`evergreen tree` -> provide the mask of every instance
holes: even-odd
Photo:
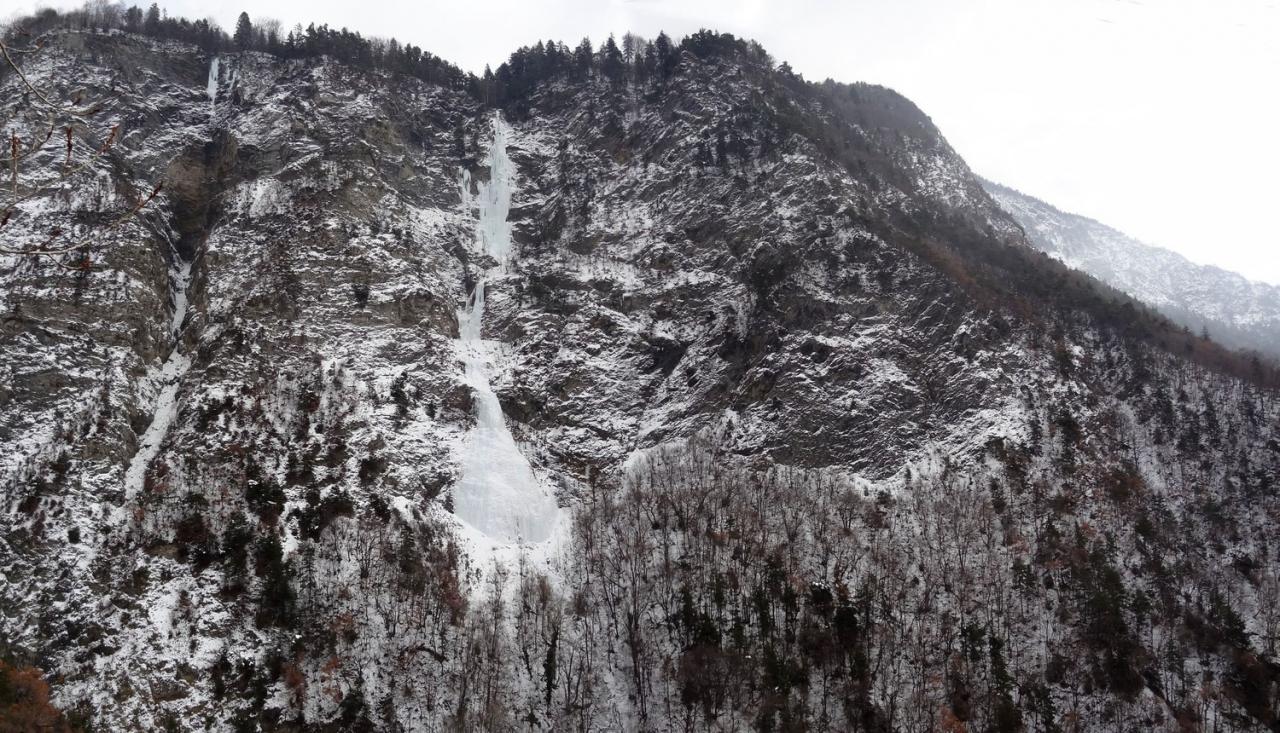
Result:
[[[566,65],[565,59],[565,55],[562,44],[549,40],[546,44],[546,60],[548,75],[553,75],[558,74],[563,71]]]
[[[657,66],[657,59],[655,50],[653,44],[645,44],[645,46],[643,54],[638,55],[635,61],[635,73],[638,81],[644,82],[651,78],[655,73]]]
[[[244,50],[251,46],[253,38],[253,28],[249,17],[246,12],[241,12],[238,18],[233,38],[236,48]]]
[[[601,69],[603,74],[612,81],[616,81],[622,78],[625,70],[624,59],[612,35],[611,34],[601,49]]]
[[[643,40],[632,33],[628,32],[623,35],[622,50],[624,60],[629,64],[633,63],[642,52]]]
[[[574,52],[574,63],[576,74],[579,78],[585,78],[589,73],[592,66],[593,53],[591,41],[584,37]]]
[[[136,6],[131,6],[126,10],[124,15],[125,23],[124,27],[127,32],[136,33],[140,31],[142,27],[143,15],[142,11]]]
[[[665,79],[671,72],[675,64],[675,56],[670,38],[663,32],[658,35],[653,44],[656,63],[656,71],[659,77]]]
[[[159,8],[157,4],[153,3],[146,12],[145,20],[143,26],[143,31],[149,35],[156,35],[159,33],[161,24],[161,17]]]
[[[290,574],[289,564],[283,560],[283,550],[276,535],[269,535],[259,540],[257,544],[256,573],[263,577],[257,622],[260,627],[266,627],[274,625],[288,625],[293,619],[295,597],[289,582]]]

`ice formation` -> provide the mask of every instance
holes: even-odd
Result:
[[[493,264],[478,277],[468,304],[459,314],[460,349],[465,367],[465,378],[475,397],[476,423],[464,447],[461,476],[454,490],[454,510],[458,518],[496,544],[536,544],[551,538],[559,513],[554,497],[538,481],[507,426],[497,396],[491,387],[487,364],[492,353],[482,337],[486,282],[494,273],[502,274],[510,258],[512,247],[510,224],[507,219],[512,191],[513,167],[506,151],[510,129],[501,119],[495,116],[493,139],[486,161],[491,175],[488,182],[479,184],[475,202],[478,213],[475,245],[478,252],[493,259]]]
[[[210,114],[214,114],[216,107],[216,102],[218,90],[220,61],[218,57],[214,56],[211,62],[206,87],[206,92],[209,99]]]

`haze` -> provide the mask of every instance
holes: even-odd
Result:
[[[922,106],[976,172],[1070,211],[1089,216],[1147,242],[1266,281],[1280,284],[1280,235],[1272,219],[1280,194],[1280,17],[1277,0],[1152,0],[976,0],[964,3],[930,0],[744,2],[675,0],[584,0],[403,3],[367,0],[264,0],[230,3],[171,0],[160,5],[176,16],[210,17],[229,30],[241,10],[292,24],[314,22],[412,42],[475,73],[499,64],[515,47],[546,39],[599,41],[629,30],[650,38],[662,29],[677,37],[705,27],[753,38],[810,80],[870,81],[895,88]],[[16,3],[0,15],[31,11],[35,5]]]

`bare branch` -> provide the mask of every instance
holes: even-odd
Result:
[[[68,185],[69,181],[93,168],[99,160],[110,153],[120,136],[120,124],[112,125],[101,144],[92,142],[92,131],[80,121],[102,111],[101,101],[83,105],[83,93],[77,92],[66,105],[52,101],[52,95],[39,88],[16,61],[14,57],[34,54],[44,47],[46,38],[40,37],[30,46],[21,48],[10,45],[0,38],[0,57],[16,74],[22,88],[26,90],[28,108],[41,110],[48,118],[34,125],[37,131],[25,142],[16,130],[10,133],[9,155],[10,201],[0,206],[0,229],[14,220],[14,214],[23,203]],[[64,129],[65,151],[56,175],[43,181],[33,180],[24,184],[22,169],[24,162],[47,148],[59,126]],[[65,227],[53,227],[39,244],[27,248],[0,247],[0,255],[37,256],[56,256],[84,250],[87,243],[61,244],[68,231]],[[156,184],[147,195],[142,196],[123,213],[103,228],[94,228],[94,234],[111,231],[135,216],[154,200],[164,186],[162,182]],[[75,162],[76,136],[83,138],[87,153],[82,161]],[[84,263],[74,265],[72,269],[86,269],[88,260],[86,253]]]
[[[65,234],[62,229],[56,227],[50,231],[49,237],[34,248],[17,250],[0,247],[0,254],[7,255],[32,255],[49,256],[69,253],[83,249],[88,244],[83,242],[54,249],[47,248]],[[101,233],[109,232],[117,228],[140,213],[163,189],[164,182],[160,181],[147,196],[141,198],[126,212],[112,221],[105,227],[100,230]]]

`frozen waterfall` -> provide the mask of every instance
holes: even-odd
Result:
[[[496,544],[528,544],[544,542],[552,536],[560,513],[553,495],[539,483],[507,426],[498,399],[490,383],[488,363],[493,353],[482,337],[486,282],[495,274],[504,273],[512,252],[511,228],[508,218],[514,175],[513,167],[507,152],[509,129],[499,116],[494,119],[493,139],[486,161],[490,174],[489,181],[480,184],[474,201],[478,214],[475,249],[497,262],[479,275],[468,304],[459,314],[459,344],[465,368],[465,378],[475,397],[476,423],[463,449],[461,476],[453,491],[455,516]]]
[[[220,74],[220,62],[219,57],[214,56],[211,61],[206,87],[206,91],[209,101],[210,114],[213,115],[216,109],[216,103]]]

